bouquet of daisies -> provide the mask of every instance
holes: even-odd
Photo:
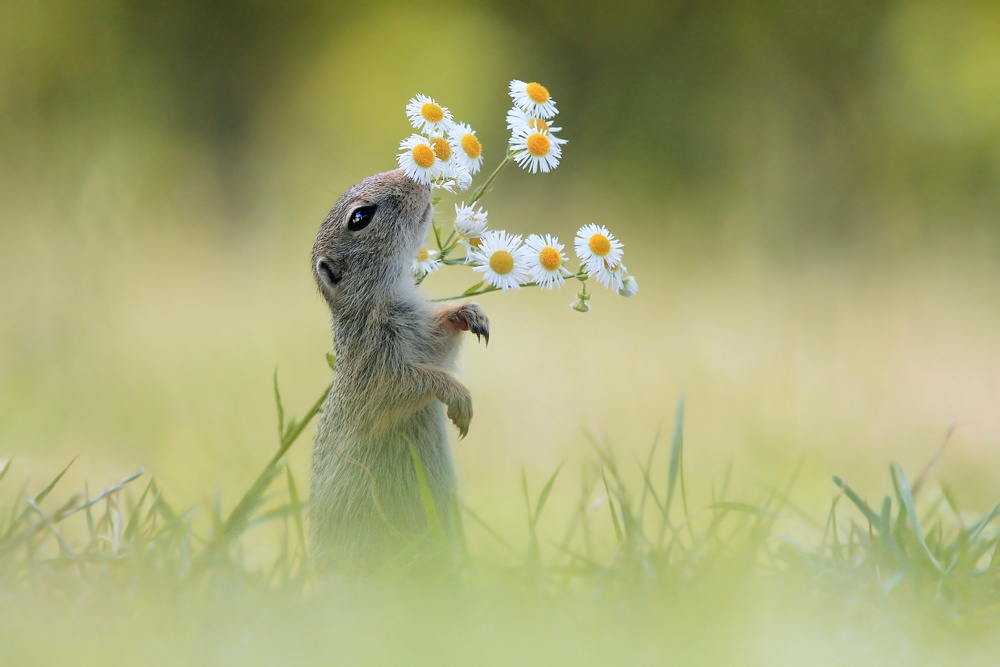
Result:
[[[422,247],[413,261],[413,273],[418,283],[443,265],[465,265],[482,274],[482,279],[463,293],[438,300],[457,299],[492,292],[530,287],[557,288],[574,279],[580,281],[581,289],[571,307],[581,312],[589,311],[587,280],[592,277],[607,288],[629,298],[637,293],[638,285],[622,263],[623,245],[604,225],[588,224],[578,229],[573,246],[581,263],[575,272],[568,269],[564,246],[554,235],[531,234],[525,239],[519,235],[489,228],[487,211],[476,205],[502,170],[512,162],[531,173],[548,173],[559,165],[565,140],[556,135],[562,129],[551,124],[558,110],[547,89],[538,83],[512,80],[509,87],[513,105],[506,117],[510,136],[505,157],[469,200],[455,205],[455,220],[447,236],[435,219],[433,226],[436,249]],[[417,132],[400,142],[397,162],[407,176],[417,182],[453,193],[468,190],[482,167],[483,149],[475,131],[468,124],[456,121],[450,110],[426,95],[417,94],[406,106],[407,117]],[[460,245],[465,249],[465,257],[450,256]]]

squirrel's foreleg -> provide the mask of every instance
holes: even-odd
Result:
[[[421,403],[435,397],[447,406],[447,415],[460,431],[460,437],[464,438],[468,432],[473,412],[470,391],[450,373],[439,367],[428,364],[419,364],[404,371],[403,376],[389,379],[386,393],[401,403]]]
[[[479,304],[472,302],[457,304],[446,304],[441,306],[437,315],[437,328],[444,334],[456,335],[463,331],[469,331],[477,336],[477,340],[484,339],[487,346],[489,342],[489,322],[485,313]]]

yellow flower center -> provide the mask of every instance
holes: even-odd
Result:
[[[514,264],[514,260],[510,252],[502,249],[496,251],[491,255],[489,263],[490,268],[496,273],[500,275],[504,275],[509,273],[513,270]]]
[[[434,103],[429,102],[423,104],[420,112],[422,117],[427,121],[436,123],[441,121],[444,115],[443,110],[440,106]]]
[[[525,91],[530,98],[537,104],[545,104],[549,99],[549,93],[545,87],[535,82],[531,82],[526,87]]]
[[[602,257],[608,254],[611,249],[611,244],[608,238],[602,234],[599,233],[592,235],[589,241],[589,249],[595,254]]]
[[[545,270],[551,272],[556,270],[561,265],[562,259],[560,252],[555,248],[551,246],[544,246],[539,253],[539,263]]]
[[[468,239],[469,245],[475,248],[479,248],[482,242],[480,237],[473,237]]]
[[[463,135],[461,141],[461,145],[465,153],[472,159],[477,159],[481,154],[482,149],[481,144],[477,137],[471,133]]]
[[[533,155],[539,157],[545,156],[549,153],[551,146],[550,139],[544,134],[539,132],[533,134],[528,137],[526,142],[528,151]]]
[[[540,132],[546,132],[549,130],[549,126],[545,120],[538,118],[531,118],[528,122],[529,127],[536,130]]]
[[[416,259],[421,262],[425,261],[429,259],[429,250],[426,248],[420,248],[417,253]]]
[[[434,165],[436,158],[435,151],[429,146],[425,144],[419,144],[412,149],[412,156],[416,164],[420,167],[427,169]]]
[[[442,161],[446,161],[450,159],[452,150],[450,144],[444,138],[438,137],[431,140],[431,143],[436,157]]]

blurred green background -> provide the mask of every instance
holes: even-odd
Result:
[[[328,314],[312,283],[308,259],[314,233],[341,192],[370,173],[393,168],[397,142],[410,132],[402,108],[417,91],[434,96],[480,132],[489,171],[504,153],[508,80],[542,81],[557,99],[566,145],[562,166],[549,176],[506,171],[486,200],[492,226],[521,233],[550,232],[567,241],[584,222],[603,222],[625,242],[625,262],[642,287],[632,301],[599,291],[587,316],[569,310],[572,292],[486,295],[493,333],[488,351],[468,341],[462,366],[477,405],[471,435],[455,447],[469,503],[491,515],[520,516],[518,477],[522,464],[539,478],[563,461],[593,461],[584,433],[609,442],[627,458],[646,452],[659,428],[669,429],[676,399],[687,392],[687,465],[694,480],[718,480],[731,461],[735,483],[746,490],[781,479],[802,459],[806,498],[828,499],[836,472],[861,488],[882,489],[889,460],[917,470],[933,455],[953,418],[958,426],[937,474],[972,507],[995,501],[1000,425],[1000,6],[993,1],[598,2],[369,3],[47,0],[3,3],[0,13],[0,455],[39,481],[79,454],[73,475],[101,487],[143,464],[174,494],[196,501],[220,490],[230,505],[271,453],[276,440],[271,377],[277,367],[289,411],[301,413],[327,383]],[[474,281],[457,268],[429,278],[424,290],[445,295]],[[445,197],[437,219],[450,224],[453,198]],[[309,450],[303,445],[292,460],[304,472]]]

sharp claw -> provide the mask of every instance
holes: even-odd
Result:
[[[483,333],[483,335],[485,339],[485,345],[488,349],[489,339],[489,335],[488,331]]]

